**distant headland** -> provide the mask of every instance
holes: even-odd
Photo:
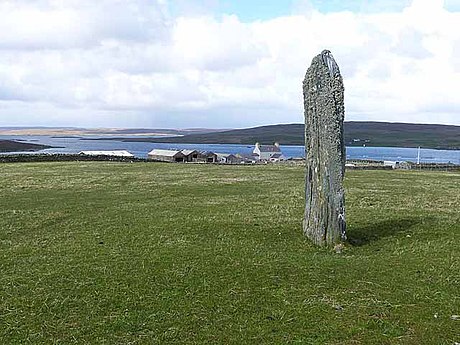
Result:
[[[44,145],[40,144],[26,143],[17,141],[9,140],[0,140],[0,152],[33,152],[38,151],[49,148],[52,148],[52,146]]]
[[[389,147],[418,147],[438,149],[460,150],[460,126],[425,124],[393,123],[379,122],[345,122],[344,129],[345,145],[350,146]],[[184,143],[193,144],[243,144],[252,145],[257,142],[264,144],[270,144],[277,141],[283,145],[304,145],[304,124],[280,124],[243,129],[239,129],[209,133],[199,133],[173,137],[155,138],[142,137],[130,138],[118,138],[117,140],[128,142]]]
[[[257,142],[264,144],[271,144],[278,141],[282,145],[304,145],[304,124],[296,123],[294,124],[280,124],[241,129],[208,129],[204,128],[186,129],[153,129],[143,128],[121,129],[117,128],[111,129],[104,128],[96,129],[68,128],[34,127],[6,127],[0,128],[0,135],[13,135],[17,136],[44,135],[60,137],[72,137],[84,140],[115,140],[127,142],[182,143],[193,144],[234,144],[253,145]],[[382,122],[356,122],[352,121],[344,123],[344,137],[346,146],[389,147],[418,147],[438,149],[460,150],[460,126],[429,124],[394,123]],[[10,152],[11,143],[3,143],[0,147],[0,152]],[[31,146],[30,150],[40,149]]]

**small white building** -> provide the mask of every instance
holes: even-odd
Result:
[[[116,150],[114,151],[80,151],[79,153],[80,155],[95,156],[104,156],[123,157],[133,157],[135,156],[128,151],[124,150]]]
[[[280,161],[285,160],[285,158],[281,151],[279,143],[275,143],[274,145],[262,145],[258,143],[256,143],[254,148],[253,153],[260,161]]]
[[[396,169],[399,163],[400,162],[394,161],[384,161],[383,164],[385,166],[390,166],[394,169]]]

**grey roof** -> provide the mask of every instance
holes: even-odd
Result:
[[[216,153],[217,156],[223,158],[227,158],[232,156],[236,158],[237,157],[233,154],[223,153]]]
[[[187,156],[193,153],[197,153],[199,151],[194,150],[185,149],[181,150],[181,153],[185,155],[186,156]]]
[[[260,152],[281,152],[280,148],[278,146],[274,145],[260,145],[259,148]]]
[[[168,150],[158,149],[154,149],[147,154],[149,155],[162,156],[173,157],[178,154],[182,154],[180,151],[176,150]]]
[[[81,151],[78,153],[82,155],[97,156],[109,156],[128,157],[134,157],[134,155],[129,152],[125,150],[121,150],[105,151],[101,150],[99,151]]]
[[[200,154],[205,155],[217,155],[213,152],[209,151],[199,151]]]
[[[253,153],[249,154],[244,154],[245,153],[241,154],[237,154],[237,157],[240,157],[244,159],[258,159],[259,155]]]
[[[227,158],[230,154],[222,153],[217,153],[215,154],[219,157]]]

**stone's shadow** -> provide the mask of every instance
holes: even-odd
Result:
[[[347,231],[348,243],[354,246],[362,246],[386,237],[390,237],[408,231],[416,225],[429,223],[434,219],[431,217],[407,217],[403,218],[388,219],[365,225],[366,226],[359,226],[361,225],[347,227]]]

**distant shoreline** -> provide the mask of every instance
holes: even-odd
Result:
[[[45,149],[54,148],[58,148],[56,147],[47,145],[30,143],[26,143],[18,141],[10,140],[0,140],[0,152],[2,153],[17,152],[37,152]]]
[[[353,147],[389,147],[412,148],[422,147],[427,149],[450,150],[460,150],[460,126],[415,124],[370,122],[344,122],[344,141],[346,146]],[[183,136],[155,137],[130,137],[122,136],[107,138],[87,138],[83,140],[113,140],[125,142],[139,142],[185,144],[222,144],[253,145],[257,142],[264,144],[272,144],[277,141],[282,145],[289,145],[300,146],[304,145],[304,124],[282,124],[217,132],[189,134]]]
[[[296,124],[287,124],[271,125],[249,128],[228,130],[210,129],[186,129],[182,130],[170,129],[147,129],[143,128],[133,129],[94,129],[44,128],[36,129],[0,128],[0,135],[10,135],[19,136],[21,132],[23,137],[34,135],[47,135],[56,138],[68,138],[88,141],[95,140],[106,140],[130,143],[140,142],[145,143],[192,144],[206,144],[211,145],[216,144],[253,145],[257,142],[264,144],[272,144],[278,141],[281,145],[304,146],[304,124],[298,123]],[[460,126],[446,125],[373,122],[359,122],[351,121],[344,123],[344,144],[349,147],[377,147],[416,148],[421,147],[426,149],[449,150],[460,150]]]
[[[182,144],[195,144],[218,145],[248,145],[252,147],[254,146],[255,142],[215,142],[211,141],[209,142],[173,140],[173,139],[182,137],[154,138],[148,138],[150,137],[142,138],[126,138],[119,137],[115,138],[83,138],[79,140],[92,141],[101,141],[106,140],[111,141],[130,142],[159,143]],[[370,144],[366,145],[360,145],[352,143],[346,143],[346,147],[361,147],[378,148],[382,147],[395,148],[405,148],[416,149],[420,146],[405,146],[393,145],[389,144],[384,146],[380,145],[374,145]],[[421,148],[426,149],[439,150],[456,151],[460,151],[460,147],[437,147],[421,146]],[[298,143],[281,143],[280,146],[304,146],[303,141]],[[272,142],[259,142],[262,144],[269,144]]]

